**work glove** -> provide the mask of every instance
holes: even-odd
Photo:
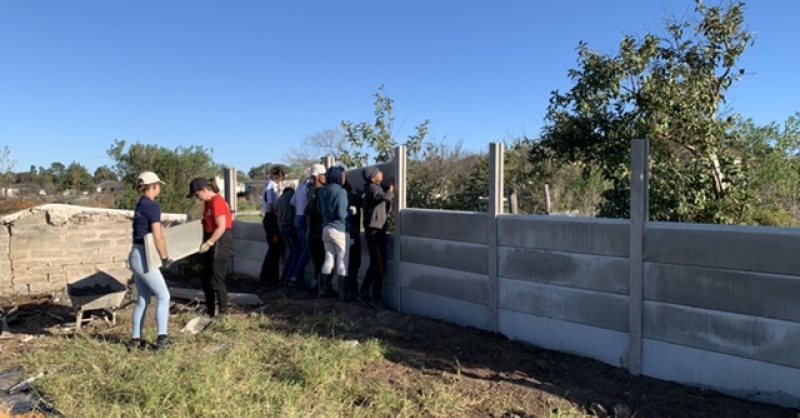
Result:
[[[209,240],[206,240],[201,246],[198,252],[198,253],[202,253],[200,254],[207,252],[212,246],[213,248],[214,243]]]
[[[168,269],[173,266],[174,262],[175,261],[171,259],[167,257],[168,258],[163,258],[161,259],[162,265],[161,267],[165,269]]]

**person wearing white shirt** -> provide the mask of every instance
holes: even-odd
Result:
[[[275,206],[280,195],[280,183],[285,179],[285,173],[282,167],[277,166],[270,169],[269,179],[265,184],[262,197],[263,203],[262,207],[263,219],[262,223],[267,237],[268,249],[263,262],[260,274],[260,283],[268,287],[275,287],[279,285],[280,269],[280,260],[284,250],[284,243],[280,231],[275,210]]]

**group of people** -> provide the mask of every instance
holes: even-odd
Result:
[[[129,264],[134,276],[134,283],[138,294],[132,320],[132,338],[128,347],[135,350],[148,348],[148,344],[141,338],[144,319],[152,297],[156,296],[157,302],[156,320],[158,335],[155,345],[156,350],[169,347],[168,323],[170,295],[164,278],[159,268],[149,268],[146,258],[144,240],[145,236],[151,233],[163,267],[167,267],[172,264],[167,248],[162,225],[160,205],[156,201],[160,194],[163,183],[156,173],[145,171],[138,176],[136,186],[141,196],[134,210],[132,226],[133,232],[133,243],[129,258]],[[206,303],[206,314],[211,317],[225,317],[228,309],[228,296],[225,281],[234,254],[233,219],[229,205],[219,193],[220,190],[214,179],[196,178],[190,184],[190,190],[187,198],[196,198],[204,203],[202,220],[203,230],[203,242],[198,250],[202,258],[201,281]],[[220,308],[216,313],[217,300]]]
[[[270,288],[288,286],[315,291],[319,297],[335,297],[347,301],[358,299],[380,309],[385,308],[382,299],[382,285],[386,267],[386,236],[388,215],[394,196],[394,183],[392,179],[383,187],[384,174],[376,167],[366,167],[361,173],[365,183],[364,190],[356,189],[348,182],[343,168],[334,166],[327,169],[321,164],[313,164],[309,170],[309,176],[295,188],[284,184],[285,174],[281,167],[274,167],[270,172],[263,193],[263,225],[267,238],[268,248],[260,274],[261,283]],[[371,263],[359,288],[358,277],[361,264],[361,229],[363,227]],[[313,262],[314,274],[310,284],[306,279],[305,272],[309,262]],[[285,260],[281,272],[280,265],[281,257]]]
[[[347,181],[344,169],[340,167],[325,168],[322,164],[313,164],[307,177],[295,190],[292,186],[281,187],[286,175],[281,167],[272,168],[263,195],[263,223],[269,247],[260,274],[261,283],[271,287],[292,286],[313,291],[320,297],[335,297],[347,301],[358,299],[380,309],[385,309],[382,299],[382,285],[386,267],[386,236],[388,215],[394,195],[394,181],[389,179],[387,187],[383,186],[384,175],[378,168],[370,167],[361,170],[365,185],[363,190],[355,190]],[[133,239],[129,262],[138,296],[133,314],[132,337],[128,347],[134,351],[150,347],[142,338],[144,319],[153,295],[157,301],[156,319],[158,335],[154,348],[163,350],[169,346],[168,329],[170,293],[160,269],[148,267],[144,238],[151,233],[163,268],[172,264],[164,236],[161,207],[156,201],[164,184],[156,173],[146,170],[137,177],[136,187],[141,196],[135,207],[132,224]],[[196,198],[204,203],[202,219],[203,241],[198,251],[202,256],[201,282],[205,298],[207,316],[221,319],[227,315],[229,302],[225,280],[234,254],[233,219],[231,211],[214,179],[196,178],[190,182],[189,198]],[[362,225],[371,261],[359,290],[358,277],[361,264],[361,229]],[[306,279],[305,271],[310,260],[314,265],[314,277],[310,284]],[[338,292],[332,286],[336,277]],[[281,272],[280,260],[285,259]]]

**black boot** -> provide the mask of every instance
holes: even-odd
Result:
[[[326,296],[328,289],[329,281],[328,276],[329,278],[329,275],[323,274],[321,275],[320,275],[317,281],[318,289],[317,293],[317,297],[322,298]]]
[[[167,335],[159,335],[157,339],[156,348],[158,350],[164,350],[170,347],[171,344],[169,340]]]
[[[346,276],[342,277],[343,276],[339,276],[338,279],[338,299],[341,301],[345,301],[347,300],[348,290],[348,281]]]
[[[335,274],[333,272],[322,279],[327,282],[326,286],[325,297],[332,298],[337,298],[338,294],[332,285],[332,282]]]

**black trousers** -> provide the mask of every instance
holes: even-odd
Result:
[[[386,271],[387,248],[386,231],[382,229],[367,228],[365,232],[366,241],[370,258],[370,262],[360,291],[370,294],[371,298],[381,300],[383,279]]]
[[[347,286],[352,292],[356,292],[358,285],[357,281],[362,261],[362,249],[360,236],[360,232],[354,232],[349,234],[349,238],[353,240],[353,242],[349,250],[348,269]]]
[[[280,273],[280,260],[284,252],[285,244],[282,236],[281,236],[276,214],[273,212],[265,214],[262,222],[266,235],[268,246],[268,250],[263,261],[260,276],[260,280],[262,284],[271,285],[275,285],[279,283]]]
[[[227,230],[213,247],[205,253],[201,254],[203,267],[201,278],[202,287],[205,295],[207,313],[211,316],[215,316],[215,311],[216,301],[219,300],[219,313],[223,314],[227,313],[229,299],[225,280],[229,271],[234,252],[234,242],[232,230]],[[209,233],[204,233],[204,242],[212,235]]]

